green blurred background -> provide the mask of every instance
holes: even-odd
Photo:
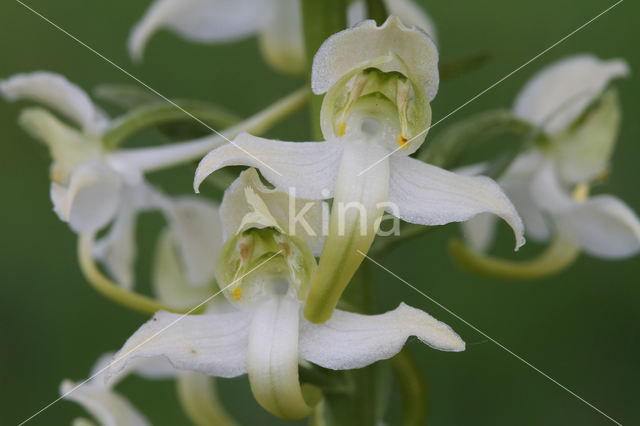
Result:
[[[48,157],[45,150],[15,125],[20,106],[0,102],[0,192],[2,196],[0,262],[0,425],[15,425],[58,397],[58,386],[63,378],[84,379],[99,354],[117,348],[146,318],[106,301],[84,282],[75,259],[75,235],[54,215],[49,198]],[[533,283],[514,283],[475,278],[456,269],[445,253],[447,240],[460,231],[454,224],[405,245],[383,260],[386,266],[623,424],[640,424],[637,393],[640,380],[640,294],[640,258],[610,262],[582,256],[572,268],[553,278]],[[377,270],[378,310],[391,309],[403,300],[450,324],[469,343],[465,353],[440,353],[413,341],[408,345],[426,375],[430,397],[429,420],[431,425],[604,425],[611,422],[391,276]],[[302,84],[274,73],[262,63],[254,38],[225,46],[192,45],[164,31],[151,40],[143,66],[133,65],[126,55],[125,42],[132,24],[141,16],[149,2],[68,0],[64,1],[31,0],[26,3],[168,97],[206,98],[225,105],[241,115],[248,115]],[[421,0],[437,24],[442,59],[451,59],[479,52],[491,52],[492,60],[481,69],[442,83],[433,107],[435,121],[614,3],[609,0],[465,1]],[[103,82],[132,83],[129,78],[16,2],[4,0],[0,6],[0,79],[19,72],[43,69],[61,73],[88,90]],[[640,4],[628,0],[434,129],[434,133],[475,112],[494,107],[508,107],[524,81],[545,64],[572,53],[592,52],[603,58],[624,57],[634,70],[640,70],[638,17]],[[610,180],[597,190],[618,194],[636,211],[640,211],[639,170],[637,163],[640,158],[640,77],[618,82],[625,114]],[[128,378],[119,388],[158,425],[189,424],[176,402],[172,383]],[[283,424],[269,416],[250,398],[246,378],[220,381],[222,398],[242,424]],[[29,423],[35,425],[64,425],[83,411],[75,405],[61,400]],[[141,282],[147,281],[152,240],[145,238],[160,226],[160,218],[150,216],[139,225]],[[308,138],[308,117],[304,110],[269,133],[290,141]],[[155,177],[170,192],[190,192],[193,169],[187,167]],[[505,231],[501,242],[505,252],[511,243]],[[536,247],[524,247],[522,256],[533,253]],[[398,407],[401,399],[395,394],[391,403]]]

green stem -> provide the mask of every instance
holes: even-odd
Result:
[[[452,240],[449,245],[450,254],[457,265],[468,272],[485,277],[520,281],[541,279],[556,274],[569,267],[577,258],[580,250],[574,245],[564,240],[557,238],[547,246],[546,250],[534,259],[522,261],[514,261],[498,258],[473,251],[462,242],[456,239]]]
[[[143,129],[156,126],[170,122],[181,121],[192,119],[188,114],[192,115],[210,125],[218,127],[229,127],[239,122],[240,118],[218,106],[198,101],[177,101],[176,103],[179,107],[167,102],[156,103],[136,108],[113,122],[111,126],[103,136],[102,141],[105,149],[110,150],[116,149],[129,137]]]
[[[368,18],[375,20],[377,25],[382,25],[386,20],[388,16],[388,12],[383,0],[366,0],[367,14]]]
[[[78,257],[81,270],[85,277],[94,289],[106,297],[119,304],[130,309],[149,315],[152,315],[158,311],[163,310],[178,313],[201,313],[204,309],[204,305],[194,310],[190,309],[180,310],[161,303],[152,298],[128,291],[102,274],[95,263],[91,253],[91,248],[93,244],[93,235],[81,234],[78,240]]]
[[[407,350],[403,348],[391,361],[400,389],[402,396],[402,426],[422,426],[426,423],[427,413],[427,398],[426,385],[422,374],[415,360]]]
[[[308,93],[306,88],[301,88],[276,102],[245,120],[225,130],[220,133],[188,141],[155,147],[132,149],[124,149],[118,150],[111,154],[112,158],[128,163],[135,164],[140,171],[147,172],[154,171],[178,165],[201,158],[206,153],[222,145],[239,134],[245,132],[249,132],[253,134],[261,134],[267,130],[276,123],[285,118],[306,104],[308,100]]]
[[[306,58],[306,71],[308,80],[310,81],[313,61],[314,56],[320,46],[329,36],[346,28],[347,22],[346,16],[347,0],[300,0],[302,7],[303,23]],[[322,140],[322,133],[320,127],[320,114],[323,96],[312,94],[310,99],[312,130],[312,137],[317,140]]]

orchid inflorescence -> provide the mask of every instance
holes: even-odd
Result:
[[[354,399],[362,390],[348,373],[383,360],[396,359],[410,336],[439,351],[464,351],[465,343],[452,328],[422,311],[403,303],[391,311],[379,314],[344,297],[345,288],[359,275],[366,253],[383,253],[386,239],[401,243],[407,226],[419,233],[452,222],[462,222],[463,239],[451,241],[451,254],[458,264],[472,273],[515,280],[539,278],[568,268],[580,252],[607,259],[630,257],[640,251],[640,223],[633,211],[614,195],[590,195],[590,188],[607,174],[620,126],[620,100],[611,82],[630,73],[625,60],[604,60],[585,54],[568,57],[537,73],[519,94],[512,110],[490,112],[454,123],[424,147],[432,122],[430,102],[436,97],[440,80],[434,23],[412,0],[377,1],[389,19],[367,20],[369,2],[359,1],[332,12],[345,22],[314,51],[302,17],[306,3],[295,0],[156,0],[132,30],[128,46],[131,57],[139,61],[153,33],[164,27],[193,42],[220,43],[257,34],[265,62],[293,78],[307,72],[310,85],[287,96],[244,121],[208,102],[195,103],[192,114],[223,131],[193,139],[130,149],[121,146],[141,130],[185,119],[172,103],[120,101],[131,108],[124,115],[111,119],[82,89],[59,74],[41,71],[15,75],[0,82],[0,91],[7,100],[29,100],[42,106],[24,108],[18,122],[29,134],[45,144],[52,155],[50,196],[56,213],[79,237],[79,262],[88,281],[107,298],[151,316],[116,352],[101,356],[88,380],[77,385],[65,379],[60,395],[82,405],[103,425],[146,425],[150,421],[114,388],[127,374],[176,379],[183,408],[195,424],[228,425],[237,423],[218,400],[210,377],[234,377],[247,374],[254,399],[271,414],[290,421],[310,416],[317,425],[361,424],[358,412],[336,403],[336,395]],[[167,224],[157,237],[150,295],[135,292],[136,222],[147,211],[161,212]],[[287,142],[257,136],[319,95],[323,96],[320,110],[311,108],[323,141]],[[221,199],[195,194],[172,196],[147,180],[147,173],[188,164],[199,159],[193,185],[196,194],[205,180],[224,190]],[[503,126],[520,139],[513,154],[464,165],[456,159],[487,131]],[[488,253],[499,217],[513,229],[516,251],[529,239],[546,244],[547,250],[536,259],[502,259]],[[393,221],[393,232],[383,232],[383,221]],[[384,422],[383,411],[374,422]]]

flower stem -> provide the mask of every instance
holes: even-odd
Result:
[[[145,172],[154,171],[174,166],[198,159],[209,151],[222,145],[242,132],[249,132],[253,134],[261,134],[278,122],[306,104],[308,100],[308,93],[306,88],[302,88],[277,101],[268,107],[243,121],[217,134],[211,135],[193,140],[156,147],[118,150],[109,156],[113,161],[133,164],[139,170]]]
[[[156,312],[162,310],[178,313],[199,313],[204,310],[204,306],[194,310],[189,309],[179,310],[163,304],[152,298],[129,291],[120,286],[101,273],[94,261],[91,253],[91,249],[93,242],[93,236],[88,234],[80,234],[78,241],[78,255],[79,263],[82,273],[94,289],[113,301],[132,310],[140,312],[144,314],[152,315]]]
[[[331,35],[346,28],[347,22],[346,16],[347,0],[301,0],[303,19],[303,23],[306,58],[306,67],[307,77],[310,82],[314,55],[323,42]],[[311,98],[310,103],[311,109],[312,135],[314,139],[319,140],[323,139],[320,127],[320,113],[322,102],[322,96],[311,93]]]
[[[240,118],[216,105],[198,101],[176,101],[179,108],[168,102],[160,102],[136,108],[113,122],[111,126],[104,134],[102,140],[105,149],[110,150],[116,149],[129,137],[143,129],[171,122],[188,120],[192,118],[185,111],[210,125],[215,126],[227,127],[232,126],[239,122]]]
[[[522,261],[514,261],[498,258],[473,251],[459,240],[455,239],[450,242],[449,251],[456,264],[468,272],[485,277],[520,281],[541,279],[558,273],[569,267],[577,258],[580,250],[574,245],[564,240],[557,238],[547,247],[545,251],[534,259]]]

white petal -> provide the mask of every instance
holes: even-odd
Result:
[[[233,165],[243,165],[255,167],[260,170],[264,177],[280,191],[288,193],[290,188],[295,188],[297,197],[315,200],[329,198],[333,195],[342,149],[336,145],[326,142],[285,142],[256,137],[245,133],[238,136],[233,143],[225,145],[212,151],[204,157],[198,166],[195,177],[194,186],[197,192],[199,185],[208,175],[221,168]]]
[[[116,354],[115,359],[108,372],[110,376],[117,375],[130,361],[140,358],[165,357],[175,368],[202,372],[209,375],[223,377],[235,377],[247,373],[247,357],[248,339],[251,316],[245,312],[239,311],[220,313],[208,313],[201,315],[182,315],[160,311],[131,336],[120,351]]]
[[[576,203],[574,207],[554,216],[559,231],[563,236],[579,246],[584,251],[594,256],[609,259],[624,258],[632,256],[640,251],[640,222],[637,215],[624,203],[616,197],[605,195],[592,197],[581,203]]]
[[[105,236],[96,241],[92,251],[93,257],[103,263],[110,275],[114,277],[118,283],[127,289],[131,289],[135,280],[133,269],[136,254],[135,231],[135,221],[136,213],[133,200],[123,194],[123,198],[111,228]]]
[[[539,208],[551,213],[558,212],[572,207],[575,203],[569,193],[567,188],[563,187],[559,181],[557,176],[555,166],[550,162],[546,162],[533,177],[530,182],[530,191],[532,199]]]
[[[198,305],[214,293],[214,286],[193,286],[187,279],[183,271],[183,266],[182,266],[172,233],[167,229],[159,235],[155,250],[152,281],[154,293],[158,300],[167,305],[177,309],[186,309]]]
[[[269,212],[277,221],[280,228],[285,230],[285,234],[295,236],[304,241],[315,255],[319,256],[324,242],[323,233],[324,226],[321,202],[297,198],[293,198],[288,194],[271,189],[264,185],[255,169],[252,168],[242,172],[238,178],[233,182],[225,192],[220,208],[220,212],[223,222],[225,240],[235,234],[243,220],[250,211],[244,192],[244,188],[253,188],[265,204]]]
[[[254,34],[263,24],[264,17],[268,12],[272,2],[251,0],[156,0],[150,7],[142,18],[134,27],[128,41],[128,49],[131,56],[137,60],[141,60],[146,45],[151,36],[158,30],[165,28],[173,31],[190,41],[205,43],[220,43],[232,41]]]
[[[389,15],[393,15],[398,16],[405,25],[418,27],[431,36],[435,43],[437,42],[435,25],[432,20],[421,7],[411,0],[384,0]],[[347,12],[348,22],[348,26],[350,27],[366,19],[366,7],[365,0],[357,0],[349,5]]]
[[[90,162],[82,165],[76,169],[71,178],[64,202],[64,206],[60,211],[62,217],[67,219],[71,228],[77,232],[95,232],[109,223],[113,218],[120,204],[123,184],[118,174],[101,162]]]
[[[61,396],[65,399],[73,401],[81,405],[103,426],[145,426],[151,424],[139,411],[124,398],[110,389],[92,382],[77,385],[69,381],[64,381],[61,385],[60,390]]]
[[[298,376],[298,340],[300,301],[284,297],[267,300],[258,307],[252,322],[249,343],[248,373],[253,395],[263,408],[275,415],[286,420],[297,420],[310,414],[311,410],[303,398]]]
[[[384,212],[389,186],[389,161],[385,159],[365,174],[360,175],[361,171],[388,154],[387,150],[370,140],[343,140],[344,150],[339,171],[329,224],[329,229],[322,252],[318,268],[312,282],[305,309],[306,318],[315,322],[323,322],[329,319],[341,295],[363,260],[362,253],[367,253],[376,235],[379,219]]]
[[[566,129],[585,109],[595,98],[599,96],[611,81],[615,78],[628,75],[629,67],[625,61],[618,59],[603,61],[592,55],[583,54],[569,57],[559,61],[547,67],[534,76],[521,91],[515,102],[514,111],[517,116],[541,126],[549,133],[554,134]]]
[[[291,75],[302,75],[305,70],[305,59],[304,40],[302,30],[302,20],[300,4],[299,0],[278,0],[273,3],[270,15],[261,32],[259,38],[261,51],[267,63],[279,71]]]
[[[188,197],[183,197],[170,200],[169,207],[165,211],[174,237],[179,249],[187,279],[194,285],[201,286],[207,286],[213,279],[214,270],[223,241],[222,229],[217,206],[204,198]]]
[[[25,99],[44,104],[72,120],[88,132],[97,133],[105,129],[108,123],[108,119],[93,103],[84,91],[61,75],[44,71],[38,71],[33,73],[23,74],[18,74],[0,82],[0,92],[9,100]]]
[[[400,218],[409,222],[426,225],[441,225],[452,222],[460,222],[482,213],[491,213],[502,217],[513,229],[516,239],[516,250],[524,243],[522,222],[513,205],[495,181],[483,176],[474,177],[459,175],[408,157],[398,156],[390,156],[391,168],[388,203],[397,207]],[[392,213],[397,213],[386,209]]]
[[[412,78],[416,78],[416,83],[423,86],[430,100],[434,98],[437,92],[439,82],[438,65],[438,51],[430,37],[420,30],[405,27],[397,17],[390,17],[383,25],[378,28],[373,20],[365,21],[354,27],[340,32],[333,35],[324,42],[314,57],[312,72],[312,86],[314,93],[321,94],[326,92],[343,76],[355,69],[359,68],[361,64],[374,58],[395,54],[403,61],[405,66],[395,59],[377,66],[384,72],[398,71],[406,75],[409,71]]]
[[[448,326],[422,311],[401,303],[397,309],[378,315],[364,315],[336,310],[332,318],[324,324],[312,324],[306,321],[301,324],[299,349],[301,357],[323,367],[338,370],[361,368],[380,360],[387,359],[398,353],[410,336],[415,336],[424,343],[436,349],[447,351],[463,351],[466,343]]]

